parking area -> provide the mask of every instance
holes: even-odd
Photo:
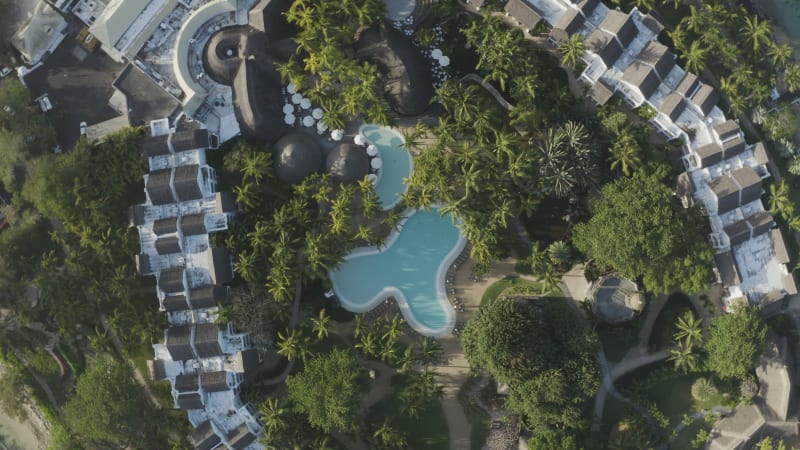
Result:
[[[25,76],[24,80],[33,98],[47,93],[54,108],[46,114],[54,127],[59,145],[64,149],[71,149],[80,137],[80,123],[85,121],[90,125],[121,115],[109,105],[109,100],[114,92],[112,84],[125,66],[115,62],[100,50],[90,52],[77,42],[74,34],[69,34],[52,55],[46,58],[42,66]]]
[[[153,120],[170,117],[179,109],[179,102],[144,73],[133,65],[128,65],[116,81],[115,85],[127,98],[128,111],[131,125],[135,126],[146,124]]]

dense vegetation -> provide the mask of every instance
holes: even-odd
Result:
[[[665,293],[676,287],[688,292],[701,291],[709,282],[713,252],[704,235],[695,231],[703,229],[705,219],[697,208],[685,209],[673,199],[672,191],[663,183],[665,170],[659,169],[648,175],[644,170],[636,172],[632,177],[619,179],[604,186],[600,197],[593,202],[594,215],[588,223],[576,225],[574,233],[574,243],[577,248],[594,259],[599,266],[609,266],[628,278],[637,279],[641,277],[648,289],[656,293]]]
[[[595,394],[599,381],[599,368],[595,355],[597,343],[595,334],[581,323],[572,310],[563,302],[557,300],[533,302],[509,300],[497,300],[481,306],[469,322],[462,336],[462,346],[471,366],[486,370],[500,382],[509,383],[510,391],[505,407],[525,417],[528,428],[537,431],[555,429],[582,430],[587,424],[583,416],[583,405]]]
[[[757,359],[764,350],[767,330],[760,308],[740,304],[733,313],[715,318],[711,325],[706,349],[708,353],[708,367],[723,378],[736,377],[742,378],[753,371]]]

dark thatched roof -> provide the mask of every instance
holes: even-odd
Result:
[[[249,445],[256,440],[257,436],[252,433],[247,426],[243,423],[238,427],[230,432],[228,436],[228,441],[231,447],[235,450],[239,450],[243,449]]]
[[[184,268],[180,267],[175,268],[170,268],[161,270],[158,281],[158,286],[160,290],[166,293],[173,293],[182,292],[184,289],[183,281],[184,275]]]
[[[541,21],[542,17],[530,4],[522,0],[509,0],[504,7],[504,11],[518,22],[523,29],[527,30],[531,30]]]
[[[167,234],[174,234],[177,230],[177,217],[173,217],[169,218],[158,219],[154,221],[153,227],[153,231],[157,236],[161,236]]]
[[[223,353],[219,343],[219,325],[213,324],[200,324],[195,326],[194,344],[198,357],[205,358],[217,356],[221,356]]]
[[[201,385],[206,391],[213,392],[225,391],[229,389],[227,382],[227,372],[223,371],[216,371],[214,372],[203,372],[201,375]]]
[[[168,143],[169,135],[159,135],[161,136],[149,137],[144,140],[143,149],[144,155],[148,157],[164,155],[171,153]]]
[[[386,26],[377,26],[364,30],[357,36],[355,46],[357,58],[375,64],[383,80],[387,100],[391,108],[400,114],[413,116],[423,113],[429,106],[434,95],[433,78],[429,64],[409,37],[388,25]]]
[[[175,200],[170,183],[172,173],[172,169],[161,169],[149,173],[148,176],[145,188],[150,199],[154,205],[162,205],[176,202]]]
[[[206,44],[203,54],[203,60],[204,68],[211,78],[220,83],[226,85],[231,85],[240,67],[242,52],[241,43],[252,30],[249,26],[230,26],[222,29],[213,34]]]
[[[165,297],[162,304],[166,312],[189,310],[189,305],[186,300],[186,296],[182,295],[173,295]]]
[[[273,147],[276,156],[275,161],[275,168],[277,177],[286,183],[299,183],[308,176],[319,171],[322,163],[322,156],[320,146],[316,139],[306,134],[300,133],[293,133],[284,136],[275,143]]]
[[[175,172],[173,182],[174,189],[180,201],[196,200],[202,198],[202,191],[199,182],[199,176],[200,166],[196,164],[192,165],[180,166],[174,169]]]
[[[231,282],[233,278],[232,264],[229,251],[224,247],[211,247],[206,251],[209,258],[209,268],[211,279],[214,284],[223,284]]]
[[[182,326],[176,326],[170,327],[165,330],[165,345],[173,361],[182,361],[194,359],[194,352],[191,346],[191,336],[192,328],[189,324]]]
[[[244,59],[232,85],[234,96],[234,109],[243,135],[247,138],[263,140],[272,143],[285,133],[285,129],[282,109],[284,101],[281,91],[281,81],[275,65],[278,60],[266,53],[262,58]]]
[[[344,183],[355,183],[363,179],[369,173],[370,165],[369,159],[364,149],[353,144],[347,143],[343,143],[336,146],[328,155],[326,161],[326,171]]]
[[[195,392],[199,390],[200,386],[200,380],[198,374],[185,374],[176,376],[174,383],[174,389],[179,392]]]
[[[205,214],[201,213],[186,215],[181,217],[180,227],[183,234],[187,236],[206,234],[207,232],[205,225]]]
[[[734,286],[740,284],[740,278],[731,251],[724,252],[714,255],[714,261],[720,276],[721,283],[726,286]]]
[[[210,308],[216,306],[218,302],[222,301],[227,297],[228,291],[224,286],[212,285],[191,289],[189,292],[189,299],[193,309]]]
[[[177,402],[180,409],[185,410],[190,410],[203,409],[204,405],[203,404],[202,399],[199,394],[195,393],[189,393],[187,394],[179,394],[177,398]]]
[[[160,237],[156,239],[155,245],[156,251],[161,255],[173,254],[182,252],[180,242],[177,236],[169,236],[167,237]]]
[[[260,0],[249,12],[249,24],[254,28],[265,33],[271,41],[287,38],[295,35],[299,30],[293,25],[288,22],[284,13],[289,9],[294,0]]]

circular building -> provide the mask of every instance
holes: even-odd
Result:
[[[206,73],[213,79],[219,83],[226,85],[231,85],[241,64],[242,54],[242,41],[246,39],[250,28],[246,26],[234,26],[227,27],[213,34],[206,45],[203,55],[203,61]]]
[[[275,143],[273,149],[276,157],[275,164],[275,169],[277,177],[285,182],[295,184],[300,182],[308,176],[319,171],[322,163],[322,156],[320,147],[317,141],[312,137],[308,135],[300,133],[292,133],[284,136]]]
[[[591,300],[594,305],[594,312],[604,321],[611,324],[617,324],[630,320],[637,314],[642,311],[644,304],[642,294],[635,282],[624,278],[620,278],[613,276],[603,276],[593,284],[591,290]]]
[[[363,148],[350,143],[343,143],[336,146],[328,155],[326,162],[326,171],[342,182],[349,184],[355,183],[361,180],[369,173],[370,167],[370,162],[368,156]]]

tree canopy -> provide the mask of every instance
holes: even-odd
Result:
[[[733,313],[715,317],[712,321],[706,346],[709,368],[720,376],[726,378],[744,376],[753,370],[757,359],[765,347],[767,328],[760,309],[749,305],[742,305],[737,307]]]
[[[320,430],[327,431],[334,429],[348,430],[353,426],[361,404],[364,386],[367,381],[366,372],[357,362],[355,355],[350,351],[336,348],[328,353],[318,354],[304,361],[305,366],[303,371],[286,379],[289,399],[297,411],[307,415],[309,423]]]
[[[139,387],[133,381],[126,365],[107,357],[101,357],[88,367],[87,371],[78,378],[74,394],[69,399],[63,409],[63,417],[66,424],[79,440],[85,443],[108,446],[109,444],[122,446],[136,441],[144,430],[143,411],[145,407],[145,402]]]
[[[597,343],[595,334],[579,322],[575,314],[565,303],[555,300],[545,300],[537,303],[508,300],[497,300],[481,307],[468,323],[462,335],[462,343],[465,354],[472,366],[488,370],[498,381],[510,384],[510,394],[506,404],[509,409],[525,416],[531,428],[544,431],[550,427],[567,428],[581,428],[584,424],[582,417],[582,404],[596,393],[599,371],[595,354]]]
[[[713,250],[700,231],[705,227],[704,219],[697,208],[683,209],[673,198],[671,189],[663,183],[665,169],[659,168],[650,174],[645,170],[637,171],[632,177],[619,179],[604,186],[600,195],[592,204],[594,216],[586,223],[575,226],[573,242],[576,248],[593,258],[599,266],[610,266],[625,277],[635,279],[642,278],[647,289],[656,293],[665,293],[676,287],[690,293],[700,291],[708,284]]]

